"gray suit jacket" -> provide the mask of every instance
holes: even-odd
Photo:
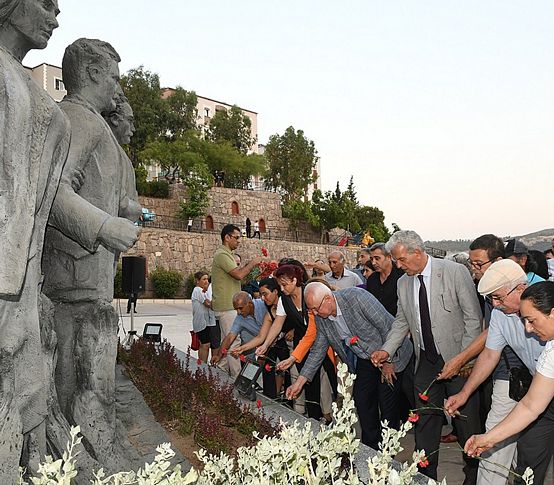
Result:
[[[429,304],[433,337],[441,355],[445,362],[459,353],[469,345],[481,332],[481,312],[474,285],[470,274],[466,267],[458,263],[440,259],[432,258],[430,298]],[[398,313],[383,349],[393,356],[408,332],[412,333],[414,344],[417,370],[419,364],[421,335],[419,323],[419,317],[414,295],[415,276],[404,275],[398,281]]]
[[[385,341],[393,323],[394,319],[371,293],[363,289],[355,287],[339,290],[333,293],[344,318],[351,335],[359,337],[359,342],[351,347],[352,351],[361,359],[368,359],[374,351],[380,349]],[[327,349],[330,345],[344,363],[348,361],[343,345],[336,328],[336,323],[329,319],[316,316],[317,336],[300,374],[311,380],[324,360]],[[398,353],[393,358],[397,372],[402,371],[407,365],[412,354],[412,343],[406,337],[399,345]],[[352,374],[356,369],[349,369]]]

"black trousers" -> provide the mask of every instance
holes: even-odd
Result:
[[[381,421],[387,420],[391,428],[398,429],[400,424],[400,415],[399,400],[401,392],[402,373],[397,373],[397,378],[392,387],[386,383],[381,383],[381,372],[369,360],[357,359],[356,374],[353,389],[353,396],[362,432],[361,442],[377,450],[381,439]]]
[[[516,472],[521,476],[527,467],[533,468],[534,474],[534,485],[543,485],[550,461],[553,457],[554,451],[554,399],[545,411],[540,415],[538,419],[524,430],[517,443],[517,463]],[[524,482],[520,479],[516,477],[513,484],[523,484]]]
[[[430,388],[428,392],[429,401],[425,402],[419,398],[418,393],[425,391],[444,366],[444,360],[440,357],[435,364],[430,363],[422,352],[419,365],[415,372],[414,382],[415,386],[414,392],[415,396],[416,408],[437,407],[442,409],[446,398],[459,392],[467,380],[460,376],[444,381],[436,381]],[[415,441],[417,450],[425,450],[428,457],[429,467],[419,469],[425,475],[436,480],[439,457],[440,438],[444,419],[444,412],[440,410],[421,409],[416,412],[421,416],[415,427]],[[467,418],[457,417],[452,419],[453,425],[459,444],[463,448],[468,438],[474,434],[479,434],[481,428],[479,416],[479,399],[477,391],[470,397],[465,405],[458,410]],[[478,466],[478,460],[470,458],[463,454],[465,463],[464,472],[467,478],[476,478]]]

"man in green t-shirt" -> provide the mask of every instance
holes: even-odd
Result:
[[[222,246],[216,250],[214,254],[211,274],[213,295],[212,306],[220,325],[222,342],[228,334],[237,314],[233,305],[233,295],[241,290],[241,280],[245,278],[255,266],[259,265],[262,260],[262,257],[255,258],[244,266],[240,267],[236,263],[233,252],[239,246],[241,235],[240,229],[236,225],[228,224],[221,231]],[[230,373],[231,377],[235,377],[241,372],[240,360],[229,356],[230,352],[226,357],[221,359],[219,365],[222,369]],[[231,348],[240,345],[240,338],[237,338]]]

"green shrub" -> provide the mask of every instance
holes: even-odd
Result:
[[[174,298],[182,285],[183,277],[180,272],[173,270],[169,270],[162,267],[158,268],[149,275],[153,285],[155,298]]]
[[[150,182],[144,181],[137,181],[137,190],[139,195],[158,198],[169,198],[169,183],[165,181],[154,181]]]
[[[126,298],[127,296],[124,292],[122,288],[122,266],[120,262],[117,266],[116,273],[114,279],[114,298]]]
[[[195,285],[195,281],[194,274],[192,273],[190,274],[189,274],[185,280],[184,285],[185,286],[184,291],[185,299],[191,299],[192,293],[194,289]]]

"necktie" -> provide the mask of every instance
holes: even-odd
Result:
[[[431,321],[426,289],[424,281],[423,275],[418,275],[420,284],[419,293],[419,305],[420,317],[423,341],[425,348],[425,354],[428,361],[434,364],[438,361],[438,354],[435,345],[431,327]]]

